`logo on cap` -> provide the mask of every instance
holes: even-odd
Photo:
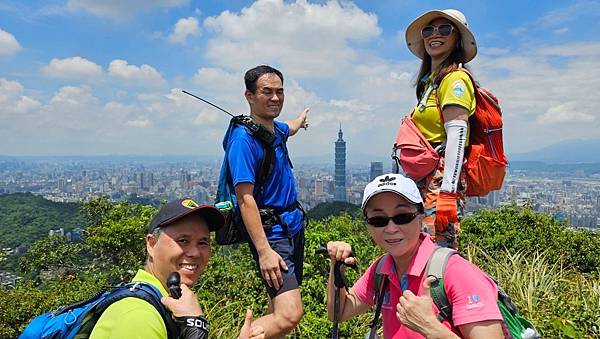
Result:
[[[387,185],[396,185],[396,183],[392,182],[396,180],[396,177],[390,177],[386,175],[386,177],[378,180],[381,182],[381,183],[376,186],[379,187]]]
[[[191,209],[195,208],[199,206],[196,202],[190,199],[186,199],[181,202],[182,206],[186,207],[187,208]]]

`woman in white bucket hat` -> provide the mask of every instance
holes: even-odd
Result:
[[[423,222],[423,229],[432,235],[440,246],[458,248],[459,221],[464,208],[466,187],[465,178],[462,168],[465,148],[468,144],[468,119],[475,110],[474,86],[468,74],[460,70],[464,70],[464,64],[472,60],[477,52],[477,44],[463,13],[453,9],[429,11],[420,16],[411,23],[406,31],[406,40],[409,50],[422,60],[416,83],[416,94],[418,102],[411,114],[412,120],[423,136],[440,155],[440,160],[436,168],[423,178],[413,178],[417,183],[423,197],[426,216]],[[406,168],[407,164],[403,164],[405,172],[410,173]]]

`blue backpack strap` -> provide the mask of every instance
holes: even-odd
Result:
[[[166,327],[169,339],[176,339],[179,335],[179,330],[171,317],[171,313],[167,309],[160,301],[162,295],[157,288],[149,284],[141,282],[135,282],[107,288],[102,290],[90,298],[61,308],[53,312],[47,312],[38,316],[31,321],[19,337],[21,339],[37,339],[42,338],[46,339],[63,338],[88,338],[101,315],[110,305],[124,298],[133,297],[144,300],[152,305],[159,313]]]
[[[449,248],[441,247],[437,247],[433,252],[428,261],[425,272],[425,278],[432,276],[436,279],[431,284],[431,290],[430,288],[431,297],[439,311],[437,318],[440,321],[446,320],[452,323],[452,306],[449,302],[444,289],[444,278],[443,278],[448,261],[451,256],[458,253],[456,250]]]
[[[133,297],[141,299],[151,304],[159,313],[166,327],[169,339],[176,339],[179,335],[179,330],[173,320],[170,312],[161,302],[162,295],[157,288],[150,284],[142,282],[133,282],[116,287],[113,291],[110,291],[108,296],[94,306],[90,312],[94,312],[98,318],[111,305],[115,302],[128,297]]]

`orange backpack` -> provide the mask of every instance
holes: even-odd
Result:
[[[467,186],[466,196],[485,196],[490,192],[501,188],[509,161],[504,153],[502,131],[502,114],[497,97],[488,90],[479,86],[469,71],[461,68],[460,70],[466,73],[472,81],[475,91],[476,108],[474,113],[469,119],[470,130],[469,145],[465,152],[466,163],[465,167]],[[442,109],[440,105],[439,98],[436,93],[436,103],[441,116]]]

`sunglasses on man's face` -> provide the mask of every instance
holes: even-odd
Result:
[[[436,31],[442,36],[448,36],[453,32],[454,28],[454,26],[450,24],[442,24],[438,26],[434,26],[430,25],[426,26],[422,29],[421,34],[423,39],[430,37]]]
[[[404,225],[409,223],[415,219],[419,215],[419,211],[411,213],[400,213],[395,215],[391,217],[383,216],[377,216],[369,218],[366,218],[366,222],[370,225],[374,227],[384,227],[388,225],[390,219],[397,225]]]

